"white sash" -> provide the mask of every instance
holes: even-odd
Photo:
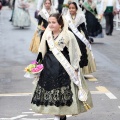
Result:
[[[56,48],[53,39],[52,41],[52,36],[48,36],[48,37],[47,41],[50,48],[50,49],[54,55],[61,64],[65,69],[73,82],[78,86],[80,85],[80,83],[78,79],[77,75],[75,75],[75,69],[72,67],[68,61],[60,51]]]
[[[89,42],[78,30],[74,25],[72,22],[71,18],[68,16],[66,16],[66,18],[68,21],[69,26],[73,32],[85,45],[91,50],[91,46]]]
[[[70,77],[73,83],[77,85],[79,89],[78,96],[79,100],[84,101],[88,100],[87,99],[87,93],[83,90],[81,81],[80,76],[80,70],[78,73],[78,77],[75,73],[75,70],[70,64],[68,61],[60,51],[56,48],[53,40],[51,35],[49,35],[47,39],[48,45],[53,54],[60,63],[64,68]]]
[[[46,18],[47,21],[49,17],[49,15],[46,9],[44,8],[43,7],[42,11]]]

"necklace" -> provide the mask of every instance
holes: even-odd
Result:
[[[75,20],[76,16],[77,15],[73,15],[72,17],[71,15],[72,20]]]
[[[74,16],[71,15],[71,16],[73,23],[75,23],[75,21],[76,15],[72,15]]]
[[[54,41],[56,39],[57,39],[60,33],[56,34],[56,35],[52,33]]]

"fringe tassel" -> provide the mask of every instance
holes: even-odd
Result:
[[[85,109],[88,110],[92,108],[85,102],[83,102]]]

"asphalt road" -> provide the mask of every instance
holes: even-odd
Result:
[[[32,61],[36,59],[37,54],[31,53],[28,49],[33,35],[36,27],[33,21],[30,28],[26,28],[22,30],[18,28],[14,28],[9,20],[11,14],[11,10],[7,9],[3,9],[0,16],[0,120],[44,120],[53,119],[53,116],[47,115],[37,114],[33,112],[30,107],[31,98],[31,94],[33,89],[32,79],[28,79],[24,78],[24,68]],[[81,114],[77,116],[68,116],[68,120],[120,120],[120,38],[120,31],[113,30],[113,36],[105,36],[101,39],[95,39],[93,45],[92,43],[92,48],[96,62],[97,66],[97,71],[94,73],[86,80],[92,95],[94,106],[90,111]],[[31,9],[30,12],[31,17],[33,17],[34,9]]]

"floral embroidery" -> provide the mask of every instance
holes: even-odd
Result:
[[[41,105],[45,105],[45,106],[49,105],[52,106],[54,105],[58,107],[61,106],[69,106],[71,105],[73,101],[72,96],[73,95],[71,90],[70,86],[67,86],[51,90],[52,91],[48,91],[43,88],[38,84],[35,91],[33,96],[31,104],[32,103],[37,105],[37,106]]]

